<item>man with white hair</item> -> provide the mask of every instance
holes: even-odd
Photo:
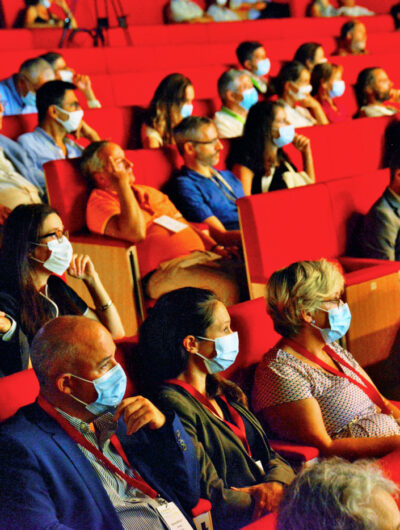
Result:
[[[223,73],[218,80],[218,92],[223,104],[221,110],[216,112],[214,120],[220,138],[228,138],[237,137],[242,135],[244,126],[250,107],[259,101],[257,91],[253,86],[250,76],[246,72],[232,69]]]
[[[4,115],[17,115],[37,112],[36,103],[36,92],[44,83],[55,79],[55,75],[50,65],[43,59],[39,57],[26,60],[21,65],[19,71],[10,77],[0,81],[0,99],[4,107]]]

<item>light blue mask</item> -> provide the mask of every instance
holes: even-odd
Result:
[[[191,104],[186,103],[184,104],[183,104],[180,110],[181,117],[184,118],[191,116],[193,111],[193,105]]]
[[[283,146],[287,145],[293,141],[295,133],[295,129],[293,125],[288,125],[279,128],[279,137],[277,138],[273,138],[273,143],[279,148],[283,147]]]
[[[86,379],[76,375],[70,374],[74,377],[93,384],[97,392],[98,396],[95,402],[88,404],[76,397],[70,394],[73,399],[85,405],[85,408],[94,415],[99,415],[108,412],[114,412],[123,399],[126,390],[127,378],[125,373],[120,364],[117,365],[100,377],[92,381]]]
[[[267,74],[270,70],[271,64],[269,59],[267,58],[263,60],[260,60],[257,64],[257,68],[255,72],[254,73],[258,76],[263,76]]]
[[[328,311],[322,308],[318,308],[328,313],[330,328],[321,328],[315,325],[314,321],[310,324],[314,327],[320,330],[323,340],[328,344],[338,340],[344,336],[347,332],[350,326],[351,318],[351,313],[347,302],[337,308],[333,308]]]
[[[237,331],[222,337],[218,337],[215,339],[211,339],[199,336],[196,338],[203,340],[215,342],[215,349],[217,354],[213,359],[209,359],[199,353],[195,353],[203,359],[207,369],[210,374],[216,373],[225,370],[232,365],[235,361],[239,351],[239,340]]]
[[[332,84],[332,88],[329,92],[329,96],[332,98],[340,97],[344,94],[345,90],[345,81],[341,80],[334,80]]]
[[[248,111],[254,104],[258,102],[258,95],[257,90],[253,87],[254,88],[247,89],[242,92],[243,99],[242,100],[239,104],[244,110]]]
[[[29,91],[25,96],[21,96],[21,98],[25,106],[36,107],[36,93],[33,91]]]

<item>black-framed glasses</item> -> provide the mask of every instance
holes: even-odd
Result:
[[[63,236],[64,236],[69,239],[69,231],[64,229],[56,229],[55,231],[39,236],[39,240],[46,239],[55,240],[56,238],[59,242],[61,241]]]

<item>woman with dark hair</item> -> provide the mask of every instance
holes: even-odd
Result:
[[[65,22],[69,21],[69,28],[77,28],[77,23],[66,1],[67,0],[53,0],[53,3],[63,11],[65,15],[65,19],[60,18],[49,10],[52,3],[50,0],[25,0],[26,8],[23,14],[23,27],[28,28],[45,28],[64,27]]]
[[[195,95],[193,86],[190,80],[182,74],[175,73],[169,75],[162,80],[155,92],[149,107],[147,116],[141,130],[141,139],[143,148],[157,148],[174,143],[173,136],[173,128],[184,118],[191,115],[193,110],[193,102]]]
[[[303,127],[312,126],[318,124],[328,124],[329,122],[319,102],[311,96],[312,87],[310,83],[311,74],[307,67],[299,61],[292,61],[283,65],[278,75],[275,79],[274,86],[279,97],[285,108],[287,118],[294,127]]]
[[[321,44],[314,42],[308,42],[302,44],[297,50],[293,60],[302,63],[311,73],[316,65],[327,62],[325,55],[324,50]]]
[[[293,472],[286,462],[271,450],[264,432],[255,416],[248,410],[246,398],[241,390],[234,384],[222,378],[218,373],[234,363],[238,350],[238,334],[231,331],[229,314],[225,307],[211,291],[193,288],[183,288],[169,293],[161,297],[140,329],[139,352],[135,369],[143,386],[142,390],[158,401],[162,407],[172,409],[178,414],[186,430],[193,440],[201,468],[201,496],[210,500],[213,507],[212,514],[215,528],[232,530],[243,526],[264,513],[276,509],[281,499],[285,486],[293,479]]]
[[[235,175],[239,178],[242,183],[245,194],[251,194],[290,188],[315,182],[314,168],[310,140],[304,136],[295,133],[294,128],[287,120],[285,109],[283,104],[279,102],[263,101],[252,106],[247,117],[243,135],[239,142],[239,149],[235,149],[229,157],[229,162]],[[295,147],[301,151],[303,157],[304,171],[299,173],[288,157],[283,151],[282,147],[292,142]]]
[[[5,223],[0,258],[0,375],[7,375],[27,368],[29,360],[29,345],[37,331],[49,320],[58,316],[76,314],[99,320],[110,331],[114,338],[121,338],[125,333],[118,313],[102,284],[89,256],[74,254],[61,220],[56,211],[47,204],[19,205],[14,209]],[[64,274],[67,269],[70,276],[81,279],[85,284],[93,300],[96,309],[92,310],[59,276]]]
[[[330,63],[322,63],[315,66],[311,76],[312,92],[312,96],[319,101],[330,123],[334,123],[352,118],[347,112],[345,106],[341,103],[340,98],[344,93],[345,89],[345,83],[342,78],[343,66]]]

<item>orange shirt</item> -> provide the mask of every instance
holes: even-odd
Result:
[[[165,228],[154,223],[155,219],[163,215],[167,215],[175,219],[183,217],[165,194],[149,186],[134,184],[132,188],[145,219],[146,225],[146,238],[137,244],[138,256],[141,275],[143,277],[149,272],[158,268],[160,263],[189,253],[195,250],[205,250],[204,244],[198,234],[189,226],[185,229],[176,233],[170,231]],[[86,221],[90,231],[104,235],[107,224],[112,217],[120,214],[120,205],[117,192],[94,189],[91,194],[88,201],[86,213]]]

